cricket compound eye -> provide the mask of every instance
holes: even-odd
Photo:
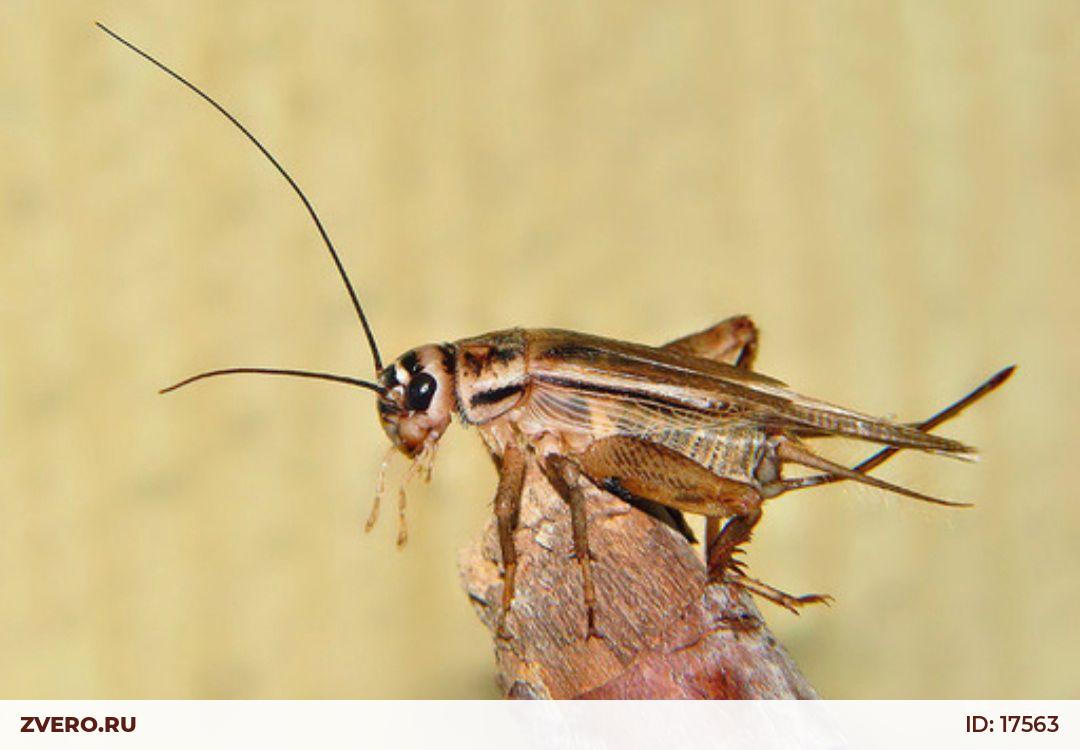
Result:
[[[429,406],[435,393],[437,386],[435,378],[426,372],[419,372],[411,378],[407,388],[406,399],[406,407],[412,411],[425,411]]]

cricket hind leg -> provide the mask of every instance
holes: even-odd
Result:
[[[708,517],[706,535],[708,558],[714,578],[719,578],[730,562],[736,548],[748,539],[750,532],[761,517],[762,494],[749,484],[719,476],[686,456],[666,446],[637,438],[618,436],[596,441],[578,457],[583,471],[594,484],[620,497],[646,499],[651,504],[678,512],[693,512]],[[720,520],[726,518],[730,519],[722,532],[719,527]]]
[[[623,487],[616,481],[612,481],[605,484],[603,489],[619,498],[628,504],[672,528],[685,538],[691,544],[697,544],[697,539],[682,512],[649,499],[632,494]]]
[[[758,509],[753,512],[732,517],[712,536],[708,537],[709,541],[706,563],[710,581],[722,581],[727,571],[737,566],[734,560],[735,555],[740,552],[740,547],[750,540],[754,528],[760,519],[762,512]],[[708,520],[718,527],[720,519],[711,516]]]
[[[758,347],[759,336],[756,327],[748,316],[742,315],[729,318],[701,331],[676,339],[664,345],[664,349],[716,361],[746,369],[751,369]]]
[[[834,463],[814,454],[792,437],[780,437],[776,442],[776,458],[783,462],[795,463],[825,471],[827,473],[790,479],[778,479],[762,487],[766,495],[772,497],[797,489],[844,480],[853,480],[929,502],[954,506],[961,505],[925,495],[864,475],[898,453],[900,449],[888,446],[851,469]],[[813,603],[829,603],[831,597],[820,595],[793,596],[760,581],[747,576],[731,559],[745,539],[741,538],[744,532],[733,518],[721,532],[719,518],[708,518],[706,529],[707,551],[710,574],[714,578],[725,573],[728,580],[793,612],[799,607]],[[973,391],[928,419],[913,425],[917,430],[928,431],[950,419],[1004,383],[1015,369],[1010,367],[998,372]]]
[[[613,483],[622,490],[671,508],[706,515],[708,548],[707,569],[709,583],[732,583],[789,609],[813,603],[829,601],[824,595],[793,596],[746,575],[735,556],[749,539],[762,514],[763,495],[753,486],[718,476],[681,454],[664,446],[636,438],[614,437],[597,441],[576,458],[586,477],[599,487],[611,491]]]
[[[826,473],[778,481],[773,489],[766,494],[773,496],[795,489],[816,486],[849,479],[864,481],[859,475],[866,474],[898,453],[901,449],[894,447],[885,447],[851,469],[827,462],[798,445],[789,444],[786,448],[794,453],[787,456],[788,460],[826,470]],[[795,613],[799,607],[814,603],[831,603],[831,597],[824,595],[793,596],[760,581],[747,576],[733,560],[727,567],[726,576],[728,580]],[[1010,366],[997,372],[968,394],[929,418],[912,426],[921,431],[929,431],[952,418],[1002,385],[1014,372],[1016,366]],[[720,519],[708,518],[706,528],[707,550],[711,553],[721,534]],[[941,502],[935,498],[927,498],[916,493],[917,499],[927,499],[933,502]],[[907,494],[906,490],[888,485],[881,488],[891,490],[898,489]],[[736,546],[731,555],[738,551]]]
[[[794,490],[845,480],[854,480],[929,502],[954,506],[962,504],[945,501],[908,490],[864,475],[897,454],[901,449],[887,446],[851,469],[828,461],[810,451],[791,438],[782,438],[777,445],[777,457],[782,461],[791,462],[823,470],[827,473],[790,479],[779,479],[764,488],[767,496],[772,497]],[[745,575],[737,566],[728,563],[727,579],[748,590],[794,612],[801,606],[819,602],[829,604],[831,597],[819,595],[793,596]],[[970,393],[926,420],[913,425],[917,430],[928,431],[950,419],[1003,384],[1012,374],[1016,367],[1008,367],[996,373]],[[707,550],[711,574],[714,569],[713,556],[725,555],[724,547],[733,547],[730,540],[723,542],[718,519],[709,517],[706,528]],[[728,558],[735,553],[740,542],[736,542]],[[714,551],[713,547],[719,544],[721,549]]]
[[[830,596],[817,594],[794,596],[761,581],[747,576],[740,566],[732,560],[740,545],[749,540],[753,525],[737,517],[730,520],[723,528],[716,533],[717,523],[713,518],[707,531],[710,542],[708,563],[710,578],[717,581],[720,577],[797,614],[800,607],[816,603],[829,604],[832,600]],[[869,461],[853,470],[817,456],[791,436],[780,435],[771,440],[773,460],[782,463],[794,463],[829,472],[828,476],[851,479],[927,502],[946,505],[961,505],[910,490],[867,476],[863,472],[876,465]],[[777,472],[774,480],[763,485],[762,490],[766,497],[774,497],[791,489]]]
[[[719,519],[709,518],[708,523],[716,530],[708,549],[709,556],[707,560],[709,581],[730,583],[768,600],[796,614],[802,606],[819,603],[830,604],[832,597],[820,594],[792,595],[760,580],[747,575],[741,562],[734,557],[741,552],[741,545],[748,541],[760,516],[760,510],[756,516],[737,516],[731,519],[720,529]]]
[[[676,510],[708,516],[725,517],[759,515],[763,495],[751,484],[720,476],[679,452],[662,444],[631,436],[614,436],[594,441],[588,448],[576,455],[575,459],[587,478],[595,485],[616,495],[627,493]]]
[[[812,604],[821,604],[830,605],[834,598],[828,595],[813,594],[797,596],[789,594],[760,580],[748,576],[737,564],[728,570],[725,577],[726,581],[774,603],[796,614],[800,614],[800,608]]]
[[[576,557],[581,567],[585,602],[590,636],[596,634],[594,613],[596,600],[588,549],[585,498],[582,485],[584,479],[613,494],[640,498],[655,506],[707,515],[747,517],[750,528],[760,516],[761,494],[751,485],[718,476],[694,461],[665,446],[637,438],[618,436],[595,441],[585,450],[570,457],[553,453],[544,458],[541,465],[550,483],[570,507]]]

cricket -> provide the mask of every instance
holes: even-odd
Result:
[[[499,473],[494,505],[503,575],[499,637],[506,637],[505,621],[513,606],[517,557],[514,542],[526,469],[535,465],[569,508],[574,555],[580,567],[587,637],[600,637],[595,622],[596,593],[591,574],[584,487],[600,488],[696,543],[684,514],[705,516],[704,557],[709,581],[732,583],[792,611],[829,598],[818,594],[794,596],[749,576],[737,556],[760,521],[764,502],[795,490],[844,480],[857,482],[923,502],[952,507],[968,506],[887,482],[868,473],[903,449],[965,459],[976,456],[972,447],[930,431],[1005,383],[1016,367],[1003,368],[965,396],[923,422],[905,423],[879,418],[797,393],[784,383],[751,369],[758,349],[757,329],[747,316],[737,316],[658,347],[566,330],[510,328],[452,342],[420,345],[385,365],[360,299],[329,236],[309,199],[281,164],[244,125],[207,94],[166,65],[99,23],[97,27],[198,95],[232,123],[270,161],[300,199],[321,237],[361,324],[374,364],[373,380],[301,369],[233,367],[202,372],[161,390],[164,394],[204,379],[234,374],[258,374],[325,380],[362,388],[375,393],[377,414],[392,447],[411,461],[399,495],[399,543],[404,543],[405,481],[429,474],[440,439],[455,417],[479,434]],[[875,454],[853,468],[831,461],[811,449],[808,441],[827,438],[852,439],[880,446]],[[367,530],[377,518],[388,460],[384,461]],[[785,478],[788,465],[802,467],[803,475]]]

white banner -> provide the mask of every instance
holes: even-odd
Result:
[[[860,701],[660,702],[338,701],[0,701],[0,747],[67,748],[134,747],[191,749],[252,747],[461,748],[465,750],[524,750],[556,748],[629,750],[667,748],[737,749],[804,748],[1080,748],[1080,701]]]

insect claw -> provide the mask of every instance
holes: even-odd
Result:
[[[814,604],[822,604],[826,606],[831,607],[834,601],[833,597],[829,595],[809,594],[810,595],[791,596],[791,603],[795,606],[788,608],[796,614],[801,614],[800,608],[807,605]]]
[[[732,559],[728,561],[728,569],[735,572],[739,574],[745,574],[746,570],[746,563],[740,560]]]
[[[813,594],[798,596],[791,595],[761,581],[729,568],[725,576],[725,580],[730,583],[770,601],[797,615],[801,614],[800,608],[812,604],[824,604],[829,607],[834,600],[830,595]]]

